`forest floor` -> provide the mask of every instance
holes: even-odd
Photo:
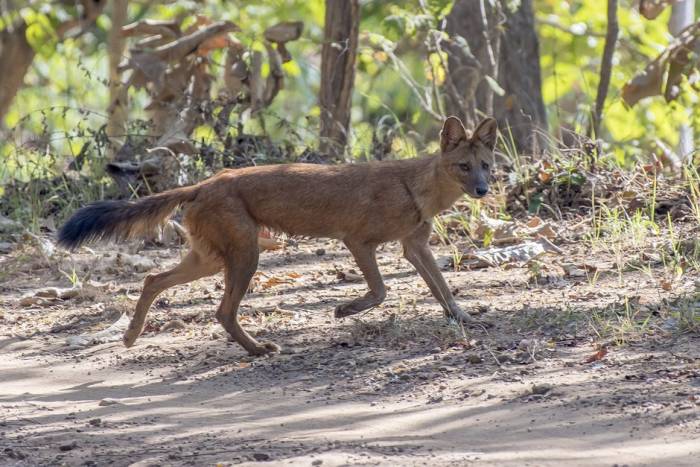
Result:
[[[108,337],[83,340],[79,337],[103,330],[134,308],[146,270],[162,270],[176,263],[185,250],[169,247],[101,246],[71,254],[57,250],[48,260],[26,245],[0,257],[0,465],[217,465],[265,463],[272,465],[636,465],[696,465],[700,455],[700,339],[697,327],[699,277],[693,273],[669,275],[668,265],[653,256],[659,241],[651,236],[634,249],[612,251],[601,243],[598,249],[575,239],[554,241],[563,251],[539,263],[551,272],[542,275],[530,266],[485,268],[455,271],[449,264],[454,252],[445,245],[432,246],[461,305],[491,325],[465,328],[446,321],[436,301],[394,243],[381,248],[377,256],[389,289],[386,303],[354,319],[333,319],[334,306],[366,291],[349,253],[336,241],[300,240],[282,250],[263,252],[255,285],[241,310],[243,326],[259,338],[281,344],[282,354],[253,359],[225,336],[213,315],[222,293],[221,275],[168,289],[152,307],[145,332],[130,350]],[[50,286],[68,287],[83,282],[83,292],[58,298],[40,290]],[[629,266],[649,252],[652,256],[639,267]],[[697,234],[697,226],[689,226],[690,237]]]

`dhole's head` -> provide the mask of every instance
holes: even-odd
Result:
[[[440,133],[441,163],[444,169],[451,178],[461,186],[463,192],[474,198],[481,198],[489,192],[489,179],[491,167],[493,163],[493,150],[495,146],[497,134],[497,124],[493,118],[488,118],[481,121],[470,138],[459,118],[452,116],[447,118]]]

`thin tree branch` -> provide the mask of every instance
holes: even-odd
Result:
[[[618,0],[608,0],[607,15],[608,20],[605,45],[602,59],[600,75],[595,106],[589,131],[589,136],[598,136],[599,133],[603,110],[609,87],[611,77],[613,56],[619,32],[619,28],[617,14]]]

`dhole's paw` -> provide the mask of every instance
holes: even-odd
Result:
[[[274,343],[270,342],[266,342],[260,344],[252,349],[248,350],[249,354],[255,356],[260,356],[269,355],[281,352],[281,347]]]
[[[335,308],[334,315],[335,318],[342,318],[354,315],[360,313],[376,306],[381,303],[381,300],[369,300],[365,297],[358,299],[351,302],[339,305]]]
[[[360,313],[364,309],[357,309],[353,306],[353,302],[345,304],[339,305],[335,308],[334,315],[335,318],[342,318]]]

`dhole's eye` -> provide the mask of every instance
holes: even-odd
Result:
[[[483,170],[489,170],[489,166],[490,167],[488,163],[486,162],[482,162],[482,166]]]
[[[459,169],[465,172],[469,172],[471,169],[471,164],[469,163],[462,163],[458,164],[459,168],[461,168]]]

